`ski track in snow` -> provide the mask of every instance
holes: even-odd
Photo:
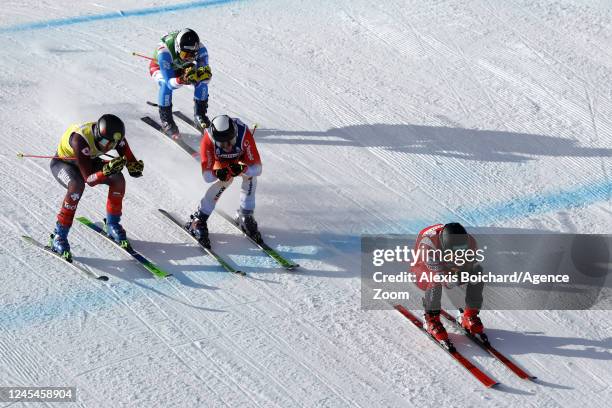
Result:
[[[498,390],[483,389],[396,312],[360,310],[360,233],[413,233],[434,222],[459,220],[471,226],[607,234],[611,226],[612,95],[606,86],[612,79],[612,58],[607,46],[612,38],[612,10],[575,1],[515,0],[503,3],[483,0],[473,2],[437,1],[425,7],[418,1],[279,2],[275,0],[176,3],[165,10],[146,0],[114,0],[99,4],[26,2],[6,4],[0,17],[0,35],[11,58],[0,63],[3,134],[0,167],[0,255],[5,267],[0,278],[0,385],[78,386],[78,407],[157,406],[299,407],[378,406],[605,406],[611,395],[609,311],[485,311],[482,318],[501,349],[540,380],[525,383],[462,337],[450,333],[461,352],[503,384]],[[164,31],[188,25],[200,33],[208,47],[214,76],[210,86],[210,114],[228,113],[259,125],[256,136],[265,167],[257,192],[257,216],[266,240],[303,266],[292,273],[280,269],[217,215],[210,218],[213,246],[249,275],[246,279],[226,273],[156,210],[163,207],[185,219],[196,207],[205,189],[197,163],[138,119],[157,112],[143,103],[156,98],[156,87],[147,74],[147,62],[129,56],[130,51],[150,52]],[[110,110],[125,119],[132,150],[145,161],[145,178],[127,180],[123,222],[136,249],[175,276],[160,281],[110,244],[76,223],[69,235],[76,259],[111,277],[108,283],[87,279],[20,241],[22,233],[46,242],[64,191],[51,177],[46,160],[15,159],[15,152],[51,154],[67,124],[94,118]],[[78,213],[97,221],[103,219],[107,188],[86,188]],[[174,93],[174,108],[191,114],[191,91],[182,88]],[[218,202],[228,212],[238,207],[238,186],[233,185]],[[196,133],[179,121],[188,143],[197,148]]]

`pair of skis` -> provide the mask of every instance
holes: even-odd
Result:
[[[480,382],[487,388],[500,384],[477,367],[454,347],[450,342],[446,344],[440,342],[427,332],[422,321],[416,315],[399,304],[393,307],[407,318],[429,338],[444,350]],[[509,369],[520,378],[527,380],[534,380],[536,377],[530,375],[514,363],[508,358],[492,346],[486,337],[481,338],[473,335],[465,330],[456,318],[444,310],[441,310],[441,315],[446,319],[470,339],[486,351]]]
[[[263,240],[256,240],[244,232],[236,222],[226,213],[221,210],[216,210],[218,214],[236,228],[247,238],[256,245],[267,255],[277,262],[279,265],[288,270],[292,270],[300,266],[299,265],[285,258],[272,248],[267,245]],[[163,209],[158,209],[159,212],[170,220],[184,232],[193,240],[210,256],[215,260],[228,272],[246,276],[245,272],[236,269],[220,255],[211,248],[203,245],[196,239],[174,215]]]
[[[171,274],[161,269],[155,264],[134,249],[130,245],[126,247],[122,246],[107,235],[106,231],[92,221],[85,217],[76,217],[77,220],[95,232],[108,240],[125,253],[130,256],[154,276],[158,278],[165,278],[171,276]],[[55,252],[48,246],[44,245],[32,238],[24,235],[22,239],[26,242],[63,261],[77,271],[90,278],[97,279],[103,281],[109,281],[108,276],[96,274],[84,265],[70,261]]]

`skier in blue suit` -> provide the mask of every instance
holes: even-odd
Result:
[[[177,31],[171,32],[163,36],[154,54],[149,67],[151,76],[159,84],[158,102],[160,119],[164,133],[172,137],[179,137],[178,129],[172,115],[172,95],[174,90],[186,85],[194,86],[194,121],[197,127],[202,130],[210,125],[210,121],[207,116],[208,104],[208,84],[212,76],[211,69],[209,65],[207,48],[201,43],[197,33],[188,28]]]

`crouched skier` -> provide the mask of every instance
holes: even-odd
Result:
[[[443,286],[451,287],[456,286],[435,281],[434,275],[449,275],[457,274],[461,271],[466,271],[473,275],[482,274],[482,266],[477,262],[459,262],[461,256],[466,250],[477,251],[477,244],[472,235],[468,234],[464,227],[458,223],[448,223],[429,226],[420,232],[415,243],[415,254],[420,252],[421,256],[410,269],[416,276],[419,288],[424,290],[423,303],[425,313],[426,329],[437,341],[448,342],[448,335],[440,319],[441,300]],[[483,335],[484,327],[478,315],[483,302],[483,292],[484,284],[480,281],[475,283],[469,282],[466,287],[465,300],[465,309],[459,321],[464,329],[474,335]],[[435,255],[431,256],[430,254],[443,253],[438,251],[450,251],[453,255],[453,262],[445,262]]]
[[[71,125],[61,137],[55,158],[51,159],[50,168],[55,179],[67,190],[57,217],[56,227],[51,237],[50,248],[71,262],[72,257],[67,236],[72,225],[79,201],[85,188],[85,183],[92,187],[103,183],[109,186],[106,208],[106,231],[111,238],[123,247],[129,246],[125,231],[120,223],[122,212],[122,202],[125,191],[125,180],[121,172],[125,165],[131,177],[141,177],[144,165],[142,160],[137,160],[131,150],[125,137],[125,127],[120,118],[111,114],[104,114],[97,121]],[[109,161],[105,161],[98,157],[112,150],[116,150],[120,156]]]
[[[207,221],[221,195],[231,184],[236,177],[242,177],[240,196],[240,207],[237,214],[237,221],[242,230],[256,241],[260,241],[261,237],[254,216],[257,178],[262,172],[262,165],[253,134],[245,124],[238,118],[232,118],[226,115],[220,115],[213,119],[210,127],[204,130],[200,146],[201,167],[204,181],[211,184],[202,198],[197,210],[190,216],[191,220],[185,226],[190,233],[205,247],[210,247],[210,241],[208,235]]]

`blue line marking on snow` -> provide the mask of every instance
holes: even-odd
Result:
[[[135,17],[179,11],[191,9],[211,7],[245,0],[202,0],[172,5],[159,6],[147,8],[128,10],[119,10],[115,12],[99,14],[95,14],[46,20],[35,22],[25,23],[4,27],[0,27],[0,33],[7,33],[23,31],[44,29],[78,24],[97,21]]]
[[[33,325],[43,324],[60,319],[76,319],[84,313],[94,314],[105,311],[117,305],[122,306],[113,297],[104,293],[102,287],[97,289],[84,288],[79,285],[74,290],[68,293],[55,293],[34,301],[29,301],[5,305],[0,316],[0,325],[7,330],[14,330]],[[142,295],[135,286],[125,286],[120,289],[123,302],[132,303]]]
[[[462,217],[468,224],[476,226],[487,226],[505,220],[523,218],[547,212],[563,210],[591,204],[602,201],[609,201],[612,197],[612,181],[607,180],[597,182],[564,190],[549,192],[530,197],[521,197],[508,201],[479,207],[472,209],[456,208],[456,213]],[[450,214],[446,217],[447,221],[457,217]]]

